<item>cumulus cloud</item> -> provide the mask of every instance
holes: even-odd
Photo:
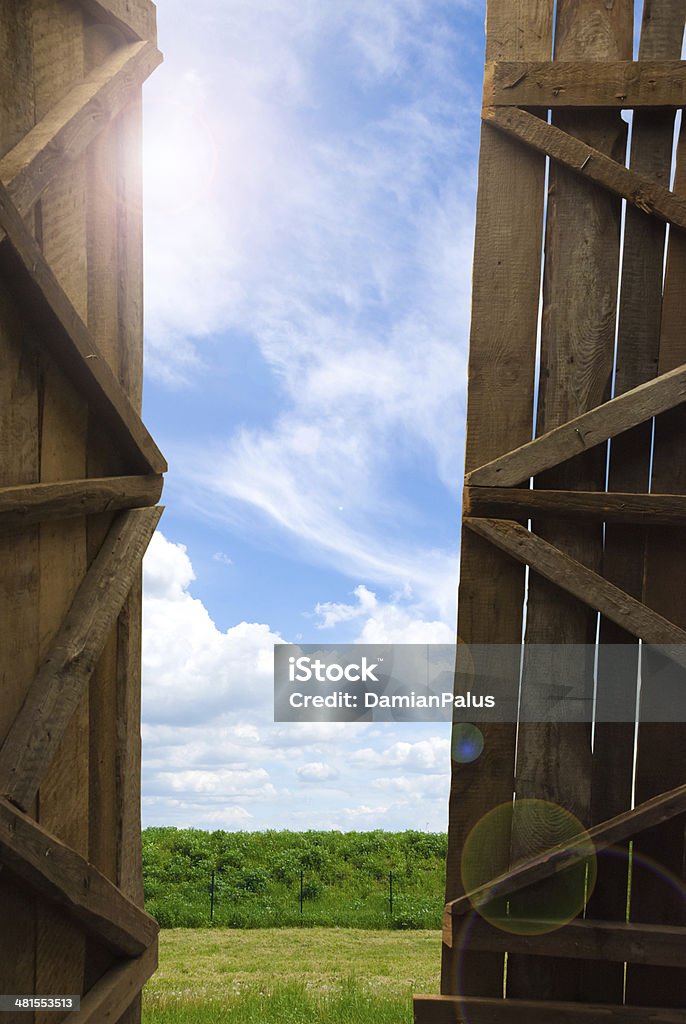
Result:
[[[339,777],[339,772],[335,767],[323,762],[309,762],[299,767],[296,772],[299,779],[303,782],[313,782],[315,783],[328,781]]]
[[[221,632],[200,600],[191,593],[196,576],[186,547],[156,533],[144,562],[143,734],[144,819],[147,824],[171,824],[211,828],[312,828],[421,827],[444,828],[447,802],[447,727],[415,725],[316,722],[312,723],[274,723],[272,711],[272,645],[282,639],[265,624],[242,623]],[[308,786],[307,807],[297,796]],[[363,808],[355,806],[356,794],[366,802]]]

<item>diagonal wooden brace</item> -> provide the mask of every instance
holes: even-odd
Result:
[[[88,571],[43,664],[39,670],[0,750],[0,792],[24,810],[29,807],[47,772],[66,729],[82,697],[112,627],[124,604],[139,569],[142,558],[163,511],[157,507],[124,512],[114,522],[99,552]]]
[[[686,401],[686,365],[681,365],[565,423],[469,473],[466,478],[468,485],[489,486],[515,486],[629,429]]]
[[[109,879],[77,853],[49,833],[31,818],[24,814],[6,800],[0,798],[0,864],[8,868],[45,898],[65,909],[70,915],[117,953],[127,956],[137,956],[153,943],[159,930],[158,922],[128,899]]]
[[[94,412],[101,415],[137,469],[144,472],[163,473],[168,468],[165,460],[98,349],[93,338],[51,270],[5,188],[0,185],[0,227],[7,236],[0,246],[0,270],[7,285],[22,302],[40,332],[40,342],[82,392]]]
[[[521,109],[489,107],[483,110],[482,117],[485,122],[553,159],[626,200],[643,212],[653,215],[682,229],[686,229],[686,199],[633,171],[559,128]]]
[[[136,42],[117,50],[48,112],[23,139],[0,160],[0,178],[20,213],[25,215],[47,187],[70,163],[84,152],[90,144],[117,116],[130,100],[132,94],[161,62],[162,56],[152,43]]]

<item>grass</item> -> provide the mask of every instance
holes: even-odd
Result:
[[[337,928],[279,929],[254,930],[184,929],[164,930],[160,937],[160,969],[145,989],[143,1024],[322,1024],[410,1024],[412,992],[438,992],[441,934],[435,931],[365,931]]]

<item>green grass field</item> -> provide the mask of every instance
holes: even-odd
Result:
[[[438,992],[440,959],[440,933],[435,931],[367,931],[339,928],[284,928],[276,929],[166,929],[160,935],[160,968],[144,992],[144,1024],[388,1024],[410,1024],[412,992]]]

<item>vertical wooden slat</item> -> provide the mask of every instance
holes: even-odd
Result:
[[[482,130],[474,262],[466,447],[467,471],[530,439],[532,428],[535,346],[537,329],[545,166],[545,159],[484,126]],[[524,569],[465,529],[462,536],[458,621],[458,636],[468,644],[520,644],[524,585]],[[501,724],[484,726],[484,754],[473,764],[452,763],[446,899],[452,899],[463,893],[460,868],[462,846],[469,832],[489,809],[512,798],[514,761],[515,725]],[[488,0],[486,59],[550,59],[552,44],[553,0]],[[442,992],[500,996],[503,988],[503,954],[472,953],[443,946]],[[508,864],[510,834],[501,836],[500,849],[492,851],[493,865],[502,871]]]
[[[558,165],[551,164],[549,180],[537,434],[544,433],[608,398],[613,361],[619,258],[620,200]],[[516,798],[537,798],[560,805],[588,824],[590,812],[590,725],[579,723],[521,725],[518,739]],[[632,54],[633,0],[558,0],[555,33],[555,60],[631,59]],[[527,701],[529,670],[536,655],[528,645],[594,644],[597,616],[579,601],[532,573],[529,580],[522,702]],[[584,1000],[581,964],[512,956],[508,962],[508,992],[509,996]],[[556,125],[623,163],[626,128],[618,113],[565,111],[555,114]],[[535,523],[536,532],[593,570],[599,570],[603,536],[599,524]],[[605,452],[603,446],[535,479],[538,486],[555,489],[603,489],[605,478]],[[519,815],[515,801],[512,854],[515,860],[540,849],[541,836],[529,833],[531,814]],[[551,654],[549,666],[551,681],[570,673],[570,662],[563,651]],[[593,696],[592,657],[578,668],[577,686]]]
[[[49,264],[82,317],[87,310],[85,163],[80,159],[47,188],[39,204],[38,239]],[[79,6],[66,0],[32,0],[32,18],[36,115],[39,119],[84,76],[83,17]],[[39,795],[39,822],[81,854],[87,854],[88,756],[87,734],[88,704],[85,698],[71,722]],[[45,356],[42,360],[41,481],[83,477],[86,469],[86,404],[55,364]],[[86,568],[86,532],[83,518],[41,525],[40,624],[40,650],[44,652],[62,621]],[[36,992],[81,992],[83,987],[85,942],[82,930],[51,908],[43,907],[38,915]],[[37,1012],[37,1024],[48,1024],[50,1013]]]
[[[661,867],[670,871],[678,878],[686,882],[684,832],[686,824],[683,816],[635,837],[632,873],[631,918],[636,921],[685,925],[686,921],[686,903],[681,892],[675,892],[673,884],[659,876]],[[644,599],[647,604],[681,626],[686,625],[686,597],[683,586],[686,570],[686,537],[682,529],[667,528],[651,532],[647,541]],[[636,802],[670,788],[672,778],[686,778],[686,725],[682,723],[639,724],[636,775]],[[686,237],[673,230],[670,234],[664,292],[659,358],[659,373],[686,361]],[[656,418],[653,463],[652,487],[657,493],[667,487],[675,493],[686,494],[686,411],[683,407]],[[686,1006],[686,972],[682,970],[631,965],[627,974],[627,1002],[645,1006],[651,998],[656,1005]],[[661,684],[656,677],[659,667],[657,660],[644,648],[641,685],[644,697]],[[686,128],[682,125],[677,155],[675,191],[686,195]],[[645,866],[644,857],[653,860],[656,867]]]
[[[664,224],[629,204],[626,210],[615,382],[615,394],[621,394],[654,377],[657,371],[662,301],[662,281],[666,230]],[[635,724],[602,721],[612,716],[618,657],[621,661],[624,686],[638,684],[638,640],[604,617],[601,621],[598,669],[597,712],[591,786],[591,818],[594,823],[609,819],[632,806]],[[674,131],[674,111],[635,111],[633,117],[630,168],[669,189]],[[642,598],[645,528],[611,523],[606,528],[602,575],[631,595]],[[644,493],[649,490],[652,425],[650,421],[612,440],[610,451],[609,490]],[[686,8],[684,0],[645,0],[638,60],[680,58]],[[604,920],[624,920],[626,914],[629,845],[599,860],[598,882],[586,915]],[[623,1001],[624,965],[589,963],[584,971],[584,992],[589,1000]],[[609,650],[605,645],[622,645],[621,652]]]
[[[3,641],[0,645],[0,736],[5,737],[37,667],[38,625],[38,582],[39,536],[37,527],[0,529],[0,631]],[[39,468],[38,429],[38,370],[36,353],[16,305],[4,286],[0,283],[0,480],[2,484],[37,483]],[[32,83],[32,58],[29,10],[23,0],[7,0],[0,23],[0,154],[5,155],[35,123]],[[12,922],[12,928],[0,927],[0,992],[32,992],[35,969],[35,901],[29,893],[20,891],[4,873],[0,875],[0,901],[3,917]],[[33,1013],[20,1014],[27,1024],[33,1024]]]
[[[119,620],[118,629],[117,721],[116,780],[118,835],[118,883],[127,896],[140,906],[144,904],[141,833],[141,678],[142,572],[132,588]],[[142,176],[142,101],[137,96],[119,118],[118,239],[119,251],[118,306],[121,329],[119,370],[121,382],[137,411],[142,409],[143,349],[143,244],[141,211],[143,199]],[[142,999],[139,994],[122,1018],[120,1024],[141,1024]]]

